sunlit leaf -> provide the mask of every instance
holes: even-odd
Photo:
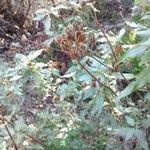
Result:
[[[139,65],[143,65],[150,62],[150,50],[148,50],[148,52],[147,50],[142,58],[141,59],[141,63],[140,61]]]
[[[135,124],[135,120],[133,118],[126,116],[125,117],[127,122],[130,126],[134,126]]]
[[[30,53],[28,57],[29,60],[33,60],[42,54],[43,50],[44,49],[40,50],[30,52]]]
[[[91,113],[91,115],[100,114],[103,108],[104,100],[103,96],[102,96],[98,94],[91,100],[93,101],[93,105]]]
[[[15,57],[15,59],[16,63],[20,63],[26,61],[27,59],[28,58],[24,55],[22,54],[18,54],[18,52]]]
[[[22,76],[18,76],[20,75],[16,76],[15,76],[10,79],[10,81],[14,81],[18,80],[22,78]]]
[[[96,90],[95,89],[91,87],[91,88],[88,89],[83,92],[84,96],[83,95],[83,100],[85,100],[89,98],[92,98]]]
[[[51,19],[50,15],[47,15],[44,19],[43,23],[44,21],[45,32],[48,36],[50,32],[51,33],[50,31],[51,25]],[[51,35],[52,34],[50,34],[50,35]]]
[[[120,30],[117,36],[117,41],[120,41],[123,36],[125,35],[126,31],[124,28]]]
[[[45,16],[46,14],[47,16],[48,10],[46,9],[38,9],[35,14],[37,16],[33,18],[35,19],[33,20],[40,20],[44,18]]]
[[[119,93],[119,97],[120,99],[129,95],[134,91],[136,82],[135,81],[131,83],[124,89],[124,90]]]

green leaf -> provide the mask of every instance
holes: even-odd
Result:
[[[84,100],[88,99],[86,98],[91,98],[94,94],[96,90],[94,88],[90,87],[89,89],[83,91],[84,94],[83,99]]]
[[[128,22],[127,20],[126,24],[127,22],[127,25],[133,28],[142,29],[146,27],[144,26],[143,25],[132,22]]]
[[[120,99],[129,95],[134,91],[135,87],[136,81],[134,81],[130,83],[124,90],[119,93],[119,97]]]
[[[48,67],[48,64],[46,64],[42,62],[39,62],[34,65],[38,68],[41,68]]]
[[[141,66],[145,64],[150,62],[150,48],[149,50],[145,52],[143,57],[141,58],[141,62],[138,64]]]
[[[7,150],[7,142],[3,139],[4,140],[0,140],[1,145],[0,143],[0,149],[3,150]]]
[[[20,85],[15,82],[12,84],[12,89],[14,94],[22,96],[20,95],[23,95],[21,87],[21,85]]]
[[[70,73],[69,73],[62,76],[61,78],[69,78],[74,77],[74,76],[76,72],[75,71]]]
[[[27,56],[23,55],[24,54],[19,54],[17,53],[15,57],[15,62],[18,63],[18,64],[27,60]]]
[[[146,30],[138,31],[137,34],[137,36],[141,37],[143,40],[147,40],[150,36],[150,29],[148,29]]]
[[[115,133],[116,135],[120,135],[122,137],[126,140],[130,139],[134,134],[134,129],[132,128],[118,128],[120,129],[115,129]]]
[[[104,97],[98,94],[93,98],[92,102],[93,100],[93,107],[91,113],[92,116],[96,114],[100,114],[103,108],[104,101]]]
[[[33,60],[42,54],[43,50],[44,49],[40,50],[30,52],[29,56],[28,54],[28,59],[31,60]]]
[[[77,77],[77,80],[82,82],[87,81],[91,81],[91,76],[87,73],[84,72],[83,74],[81,71],[80,75],[78,72],[76,79]]]
[[[146,41],[141,43],[137,46],[133,48],[128,50],[126,54],[124,55],[123,60],[124,60],[131,57],[138,57],[143,55],[146,50],[150,47],[150,38]]]
[[[150,21],[150,15],[145,15],[140,19],[143,20]]]
[[[134,79],[135,77],[135,75],[130,73],[122,73],[124,77],[128,80]],[[121,74],[117,72],[118,73],[115,73],[116,78],[118,79],[122,79],[123,78]]]
[[[22,76],[18,75],[17,75],[13,77],[8,81],[16,81],[22,78]]]
[[[134,126],[135,124],[135,120],[133,118],[126,116],[125,117],[127,122],[130,126]]]
[[[143,70],[139,76],[139,79],[137,81],[136,88],[141,88],[148,83],[150,83],[150,73],[149,68],[147,68]]]
[[[120,30],[116,38],[117,38],[117,41],[121,41],[122,37],[125,35],[126,31],[124,28]]]
[[[45,32],[47,35],[51,35],[52,32],[50,32],[51,24],[51,19],[50,15],[47,15],[44,19],[43,23],[44,21]]]
[[[25,127],[25,123],[23,117],[20,117],[15,123],[15,131],[19,131]]]
[[[115,134],[118,135],[123,136],[121,137],[125,138],[126,141],[135,136],[136,137],[137,137],[139,145],[139,147],[141,147],[145,150],[149,150],[147,142],[144,136],[143,137],[144,133],[140,130],[135,128],[120,128],[115,130]]]
[[[43,19],[47,13],[48,13],[50,12],[46,9],[38,9],[35,14],[37,16],[33,18],[35,19],[33,20],[38,20],[36,21]]]

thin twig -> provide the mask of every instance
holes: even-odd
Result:
[[[79,65],[90,75],[93,79],[99,83],[99,85],[100,85],[107,88],[108,90],[109,88],[109,92],[110,91],[116,96],[118,95],[108,86],[101,82],[89,71],[88,70],[87,68],[82,65],[75,51],[74,52],[74,53],[76,57],[76,59]],[[77,49],[77,48],[76,47],[76,49]]]
[[[78,62],[78,63],[90,76],[102,86],[107,88],[108,89],[116,96],[118,95],[108,86],[99,81],[96,77],[87,70],[88,69],[84,67],[80,62],[78,58],[76,58]]]
[[[12,136],[6,124],[5,127],[5,128],[8,134],[9,135],[12,142],[14,146],[15,150],[19,150],[18,149],[17,145]]]
[[[31,8],[31,0],[28,0],[28,9],[26,13],[26,16],[30,15],[29,14],[29,12]]]
[[[28,8],[26,12],[26,17],[24,21],[25,22],[26,21],[29,14],[29,12],[31,8],[31,0],[28,0]]]
[[[97,18],[97,16],[95,12],[94,13],[94,17],[91,13],[91,15],[96,22],[96,23],[100,29],[102,33],[107,41],[108,45],[109,45],[111,50],[116,63],[118,62],[117,58],[114,51],[113,47],[109,40],[107,36],[103,30],[100,23],[99,22]]]
[[[88,54],[88,56],[93,58],[94,59],[102,65],[107,68],[110,68],[110,67],[107,66],[107,65],[100,61],[95,57],[90,54]],[[112,69],[113,68],[111,68],[111,69]]]
[[[99,22],[98,21],[96,14],[95,16],[95,20],[102,33],[107,41],[108,44],[112,52],[113,56],[115,60],[116,65],[118,62],[117,58],[112,45],[107,36],[103,30]],[[117,69],[113,69],[115,70],[119,72],[120,72],[120,73],[124,80],[128,83],[130,82],[124,77],[126,76],[122,75],[124,74],[119,71],[119,69],[115,68]]]
[[[30,135],[26,135],[29,137],[37,143],[43,146],[44,147],[46,147],[46,145],[42,143],[42,141],[38,139],[37,139],[34,137]]]
[[[100,29],[105,38],[106,39],[109,46],[111,50],[116,63],[118,63],[117,57],[116,56],[112,45],[109,40],[107,36],[103,30],[100,24],[96,18],[96,22]]]

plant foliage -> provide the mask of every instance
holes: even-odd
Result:
[[[150,54],[150,10],[142,0],[139,6],[139,1],[136,1],[136,6],[142,13],[142,15],[133,11],[132,18],[125,20],[125,26],[117,33],[105,32],[104,28],[98,19],[100,11],[94,4],[95,1],[78,2],[72,1],[53,2],[53,7],[49,2],[44,0],[40,3],[41,7],[36,11],[34,20],[38,24],[42,23],[44,28],[43,33],[47,38],[43,43],[46,47],[26,54],[17,53],[14,59],[14,66],[9,67],[7,63],[1,62],[0,79],[0,150],[12,149],[19,150],[81,150],[89,150],[93,149],[100,150],[106,149],[107,150],[115,149],[122,150],[150,150],[150,125],[149,121],[150,93],[150,62],[149,58]],[[103,1],[101,7],[106,5]]]

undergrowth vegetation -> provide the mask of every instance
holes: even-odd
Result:
[[[128,5],[126,1],[116,2],[117,10],[112,8],[112,13],[104,12],[112,6],[105,1],[81,1],[77,2],[72,0],[68,1],[53,1],[41,0],[34,15],[33,22],[45,38],[42,42],[44,46],[28,53],[17,53],[13,61],[13,65],[9,67],[8,62],[0,61],[0,150],[8,150],[69,150],[150,150],[150,59],[150,5],[148,1],[144,0],[137,0],[134,4],[131,1],[131,8],[126,9]],[[128,15],[127,10],[130,12]]]

